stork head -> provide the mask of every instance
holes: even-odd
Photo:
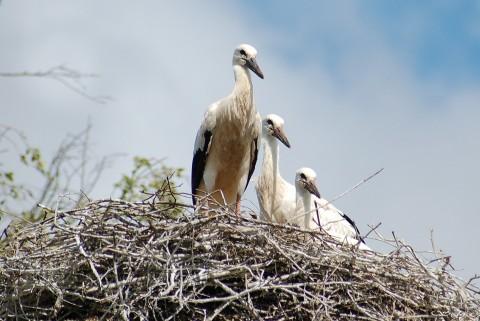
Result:
[[[284,120],[280,116],[273,114],[268,114],[262,121],[262,131],[264,135],[272,137],[277,139],[290,149],[290,145],[291,146],[284,130]]]
[[[313,194],[319,198],[321,197],[316,184],[316,175],[315,171],[310,168],[303,167],[296,171],[295,184],[297,191],[303,193],[301,194],[308,193]]]
[[[262,79],[265,78],[261,70],[256,61],[257,50],[253,46],[246,44],[241,44],[234,50],[233,61],[233,65],[238,65],[243,66],[253,71],[256,75]]]

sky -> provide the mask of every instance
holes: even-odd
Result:
[[[362,232],[381,222],[379,232],[388,237],[392,232],[421,251],[431,249],[431,230],[437,248],[450,255],[457,274],[466,278],[480,272],[478,183],[480,179],[480,129],[477,123],[480,118],[480,5],[473,1],[362,1],[298,1],[294,2],[262,1],[141,1],[52,0],[47,3],[23,0],[5,1],[0,4],[0,72],[44,70],[60,64],[101,77],[81,81],[89,95],[109,95],[113,99],[105,104],[98,104],[75,93],[53,80],[28,78],[0,78],[0,123],[18,128],[47,155],[51,155],[66,134],[80,131],[90,118],[92,125],[92,156],[120,153],[129,155],[116,160],[92,193],[92,197],[110,197],[112,184],[131,168],[130,156],[166,157],[167,164],[190,170],[194,137],[207,106],[230,93],[233,85],[231,58],[234,48],[245,41],[258,49],[258,62],[266,76],[264,80],[253,77],[256,105],[261,114],[275,113],[283,117],[292,149],[281,148],[280,166],[283,177],[292,182],[296,168],[307,166],[317,171],[319,190],[327,199],[335,197],[378,169],[386,168],[381,174],[334,204],[355,219]],[[20,164],[13,164],[20,177],[34,186],[36,177],[26,173]],[[245,195],[244,204],[255,207],[257,202],[252,183]],[[182,188],[189,190],[189,177]]]

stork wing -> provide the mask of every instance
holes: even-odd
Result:
[[[258,137],[252,141],[252,142],[250,150],[250,164],[248,176],[247,181],[245,187],[245,191],[248,186],[250,180],[252,176],[256,165],[258,154]]]
[[[257,124],[255,137],[252,141],[250,149],[250,164],[247,181],[244,189],[245,191],[247,187],[255,169],[256,164],[258,156],[258,145],[259,137],[261,130],[262,123],[261,117],[259,113],[257,113],[256,116],[256,120]]]
[[[340,232],[342,235],[348,231],[350,231],[353,235],[350,237],[354,238],[363,243],[365,243],[363,239],[360,234],[360,232],[354,221],[348,216],[340,210],[326,200],[322,198],[321,199],[315,198],[314,202],[316,207],[317,213],[319,217],[323,216],[325,221],[324,225],[333,224],[344,232]]]
[[[322,226],[321,228],[321,224],[319,211],[319,207],[317,202],[315,201],[313,202],[315,206],[316,220],[317,218],[316,222],[314,217],[314,222],[317,224],[321,231]]]
[[[353,227],[356,233],[357,237],[361,242],[365,243],[362,237],[361,236],[360,232],[354,221],[348,216],[344,213],[338,210],[338,212],[345,220],[347,222]]]
[[[215,110],[218,106],[214,103],[208,110],[205,114],[204,118],[199,129],[197,133],[194,147],[192,164],[191,179],[192,200],[194,205],[196,204],[196,200],[195,195],[203,177],[208,156],[209,151],[211,144],[214,132],[215,124]]]

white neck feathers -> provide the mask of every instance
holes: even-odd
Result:
[[[299,225],[306,229],[308,229],[310,225],[311,218],[312,212],[312,196],[309,192],[303,191],[299,191],[297,186],[296,199],[296,216],[298,217],[297,221]]]
[[[236,91],[241,90],[251,91],[252,86],[250,73],[248,69],[246,67],[238,65],[233,65],[234,74],[235,82],[235,89]]]
[[[249,129],[256,126],[256,110],[253,101],[253,90],[249,72],[245,67],[238,65],[234,65],[235,85],[232,93],[229,97],[230,101],[225,110],[225,115],[229,121],[236,123],[242,130]]]
[[[268,135],[264,134],[263,136],[264,144],[264,153],[263,168],[273,174],[273,177],[277,177],[279,174],[279,147],[276,139]]]

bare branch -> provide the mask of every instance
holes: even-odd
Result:
[[[42,207],[54,216],[35,224],[28,224],[8,235],[4,249],[6,256],[0,258],[0,319],[44,320],[59,319],[80,320],[91,319],[156,320],[405,320],[477,320],[480,309],[480,298],[474,285],[477,275],[466,282],[454,276],[447,268],[449,259],[426,263],[436,253],[420,253],[393,234],[394,240],[375,239],[393,247],[393,251],[383,254],[340,245],[322,231],[305,231],[294,226],[270,223],[238,216],[227,207],[195,210],[185,204],[190,201],[190,194],[173,194],[167,183],[147,200],[135,203],[120,200],[104,199],[91,202],[84,207],[64,211]],[[212,205],[211,195],[206,195],[203,201]],[[370,230],[376,234],[377,225]]]
[[[3,139],[4,140],[9,143],[10,147],[13,147],[19,153],[21,152],[19,148],[19,144],[20,146],[21,144],[22,150],[28,147],[28,146],[25,134],[23,132],[16,128],[8,125],[2,124],[0,124],[0,141],[1,143]],[[0,153],[8,151],[6,150],[0,150]]]
[[[85,78],[91,78],[98,77],[98,74],[88,73],[83,73],[63,65],[58,65],[44,71],[31,72],[27,71],[19,72],[0,72],[0,77],[15,78],[22,77],[45,78],[55,80],[72,91],[94,102],[102,104],[106,103],[112,100],[111,97],[105,96],[95,96],[88,93],[80,81]]]
[[[367,182],[374,177],[379,174],[385,169],[383,168],[381,168],[381,169],[377,171],[369,176],[363,179],[352,187],[348,189],[339,195],[330,200],[329,203],[332,203],[337,200],[341,198],[349,193],[353,191],[362,185]]]
[[[89,150],[91,146],[90,135],[92,128],[90,121],[88,121],[86,127],[78,133],[69,135],[63,139],[57,150],[43,173],[44,183],[40,191],[39,195],[30,211],[34,218],[38,217],[39,211],[37,204],[44,204],[51,205],[59,194],[78,194],[77,198],[74,202],[74,206],[79,206],[81,202],[94,188],[106,169],[111,164],[112,160],[123,154],[115,154],[104,156],[98,161],[93,161],[89,155]],[[79,186],[74,185],[74,181],[78,181]]]

